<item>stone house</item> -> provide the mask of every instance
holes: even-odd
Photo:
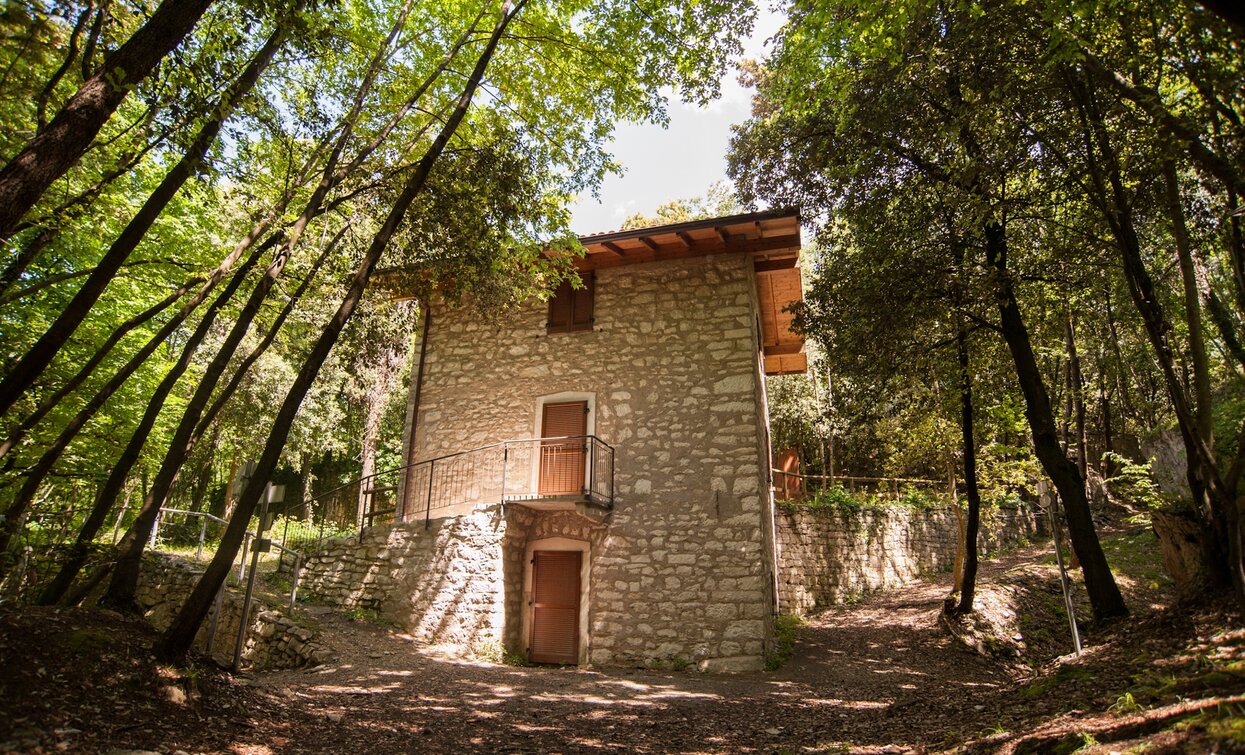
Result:
[[[371,576],[351,581],[351,603],[374,605],[417,637],[467,650],[492,643],[541,663],[695,666],[703,670],[760,669],[777,607],[775,529],[764,375],[805,371],[806,358],[786,307],[801,298],[798,217],[791,212],[771,211],[582,237],[587,254],[577,263],[584,287],[562,286],[548,302],[531,301],[493,322],[466,306],[430,305],[412,373],[401,479],[396,481],[396,525],[368,532],[357,565]],[[334,579],[322,567],[311,589],[331,593]],[[320,562],[350,570],[338,552]]]

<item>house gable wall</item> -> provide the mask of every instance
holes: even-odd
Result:
[[[595,396],[592,423],[596,435],[615,447],[616,502],[603,527],[593,528],[590,568],[588,659],[596,664],[631,664],[680,659],[711,669],[759,668],[774,604],[767,443],[757,357],[755,297],[751,259],[744,253],[600,270],[597,274],[594,330],[560,335],[546,333],[547,305],[534,301],[490,323],[467,308],[434,308],[421,400],[409,459],[416,461],[505,439],[529,437],[539,397],[568,392]],[[508,554],[519,553],[546,513],[505,517],[517,529],[506,534]],[[522,650],[521,622],[506,616],[505,642],[513,650]],[[522,610],[516,590],[507,583],[507,614]]]

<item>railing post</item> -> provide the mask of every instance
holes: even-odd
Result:
[[[504,504],[506,497],[508,466],[508,453],[509,449],[508,444],[503,443],[502,450],[502,473],[501,482],[500,503]]]
[[[427,496],[425,526],[426,530],[430,528],[430,519],[431,503],[432,499],[435,467],[435,459],[429,463],[429,476]]]
[[[245,576],[247,550],[250,539],[250,534],[245,532],[241,550],[241,555],[239,571],[239,581],[241,582]]]
[[[283,533],[281,545],[282,547],[279,554],[279,559],[277,567],[278,573],[283,566],[285,551],[288,541],[288,535],[289,517],[287,512],[283,529]]]
[[[206,517],[200,517],[201,524],[199,534],[196,557],[196,560],[201,560],[205,538],[206,527],[207,521]]]
[[[301,570],[301,554],[296,553],[294,557],[291,582],[292,582],[289,605],[289,610],[292,612],[295,606]]]
[[[158,535],[162,512],[158,511],[155,518],[148,544],[148,548],[153,550],[157,547]]]

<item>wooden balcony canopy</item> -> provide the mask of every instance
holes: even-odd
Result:
[[[799,266],[800,232],[798,215],[790,211],[781,210],[752,213],[646,228],[597,234],[579,237],[587,253],[576,264],[582,272],[618,266],[730,253],[748,253],[752,259],[759,301],[765,374],[774,375],[806,372],[807,364],[803,337],[791,331],[792,313],[783,310],[803,299]]]

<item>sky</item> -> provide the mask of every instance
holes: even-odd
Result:
[[[659,205],[675,199],[703,196],[714,182],[726,179],[726,157],[730,136],[730,125],[746,120],[750,111],[750,92],[739,85],[732,69],[722,81],[722,96],[704,109],[672,99],[669,105],[669,124],[667,128],[651,124],[622,123],[617,126],[612,152],[625,171],[622,176],[608,175],[601,188],[599,202],[588,193],[572,206],[571,229],[582,235],[618,229],[627,217],[638,212],[652,216]],[[781,26],[783,16],[765,9],[763,4],[751,37],[744,43],[744,58],[761,58],[767,50],[765,43]]]

